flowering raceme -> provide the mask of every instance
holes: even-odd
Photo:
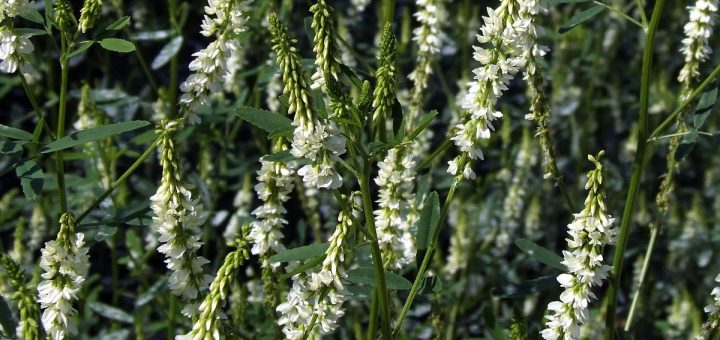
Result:
[[[378,175],[374,182],[379,186],[378,201],[378,209],[374,212],[378,241],[382,254],[384,266],[391,269],[401,268],[415,259],[415,250],[414,237],[411,232],[411,222],[408,218],[408,214],[411,208],[411,203],[415,198],[413,191],[415,175],[415,162],[407,147],[389,149],[384,160],[378,163]]]
[[[229,0],[209,0],[204,9],[206,14],[202,24],[201,34],[207,37],[216,37],[206,48],[194,53],[195,59],[190,63],[189,68],[192,73],[180,86],[181,91],[184,92],[180,99],[180,103],[187,114],[190,123],[198,123],[199,119],[192,111],[199,105],[207,104],[207,99],[212,92],[221,92],[223,88],[222,83],[234,77],[233,72],[237,71],[236,67],[228,67],[228,62],[238,58],[237,54],[242,53],[238,35],[246,30],[246,12],[251,1]]]
[[[305,334],[331,333],[338,325],[338,321],[344,314],[343,304],[348,298],[348,293],[342,282],[345,277],[344,263],[346,251],[346,236],[353,223],[353,216],[358,212],[351,197],[346,202],[350,207],[351,211],[343,211],[339,213],[337,226],[329,241],[329,246],[325,253],[325,257],[320,268],[316,271],[308,273],[303,272],[293,276],[293,285],[286,297],[286,301],[277,307],[277,311],[282,314],[277,323],[283,328],[283,332],[288,339],[302,339]]]
[[[607,278],[611,267],[603,263],[603,247],[614,242],[615,230],[613,226],[614,218],[607,213],[603,185],[603,166],[600,159],[605,152],[601,151],[596,157],[589,155],[588,158],[596,167],[588,173],[585,187],[588,191],[584,208],[581,212],[574,215],[575,219],[568,226],[567,250],[562,252],[564,259],[562,263],[567,266],[568,272],[558,276],[557,280],[565,290],[560,294],[560,301],[553,301],[548,306],[549,313],[546,327],[540,334],[546,339],[559,339],[570,340],[579,338],[580,327],[588,318],[588,307],[590,300],[596,298],[591,289],[600,285]]]
[[[689,20],[684,27],[685,37],[682,42],[682,46],[680,50],[685,59],[685,63],[678,76],[678,81],[682,83],[687,82],[699,75],[699,64],[705,61],[709,56],[712,51],[709,45],[709,39],[712,34],[715,19],[715,15],[718,9],[718,0],[697,0],[694,5],[690,9]]]
[[[70,335],[77,335],[77,326],[74,318],[77,312],[71,305],[78,299],[78,295],[87,277],[89,262],[88,249],[85,245],[84,234],[75,232],[76,223],[74,216],[70,213],[64,213],[60,219],[60,230],[55,240],[47,242],[41,252],[40,265],[43,271],[41,275],[43,280],[38,286],[38,300],[43,311],[41,320],[47,334],[54,340],[65,339]]]
[[[163,169],[161,183],[156,192],[150,199],[153,212],[153,226],[160,235],[158,239],[162,244],[157,251],[165,255],[167,266],[172,272],[169,279],[169,286],[173,294],[181,297],[187,301],[186,306],[183,311],[184,315],[192,316],[197,313],[199,294],[206,289],[212,277],[203,273],[202,266],[210,261],[196,254],[202,243],[197,233],[199,227],[203,225],[208,215],[198,198],[194,198],[188,186],[182,180],[178,162],[178,157],[172,136],[178,125],[177,121],[163,121],[158,131],[161,136],[160,149],[161,153],[160,160]]]
[[[488,8],[487,16],[483,17],[484,24],[481,28],[481,34],[476,37],[480,44],[491,44],[490,48],[475,46],[474,59],[482,65],[474,70],[475,81],[471,83],[462,106],[465,111],[461,113],[460,120],[454,127],[454,134],[451,139],[462,153],[449,162],[448,172],[456,176],[461,174],[468,179],[475,179],[475,174],[469,162],[476,159],[483,159],[483,154],[480,148],[481,141],[489,139],[494,128],[493,121],[503,116],[495,107],[497,101],[507,89],[508,83],[524,64],[523,53],[528,46],[527,31],[528,21],[519,17],[517,11],[518,4],[511,0],[504,0],[497,9]]]
[[[277,61],[283,73],[283,93],[287,95],[289,104],[288,113],[294,115],[293,124],[295,128],[293,135],[291,154],[298,158],[308,158],[312,163],[303,166],[296,172],[303,177],[303,181],[316,188],[336,189],[342,186],[343,180],[335,168],[335,163],[339,156],[345,153],[345,138],[341,136],[338,128],[330,121],[320,117],[314,112],[310,99],[310,93],[303,74],[298,53],[294,46],[295,40],[290,38],[286,28],[273,12],[269,19],[273,41],[273,49],[277,56]]]

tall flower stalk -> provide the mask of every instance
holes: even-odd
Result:
[[[708,320],[703,325],[700,334],[695,338],[698,340],[708,340],[720,337],[720,273],[715,279],[715,281],[718,285],[712,290],[711,294],[713,297],[713,302],[704,308],[704,312],[708,314]]]
[[[176,339],[185,340],[203,340],[220,339],[220,325],[221,311],[228,297],[229,290],[244,262],[249,259],[248,243],[245,237],[248,232],[247,224],[242,233],[233,241],[228,243],[228,246],[235,248],[226,256],[211,285],[208,293],[199,307],[199,313],[198,317],[189,333],[185,335],[176,337]]]
[[[246,14],[249,10],[250,1],[244,0],[208,0],[208,5],[204,7],[205,15],[201,28],[201,34],[206,37],[213,37],[214,39],[207,47],[193,54],[194,59],[189,66],[191,74],[179,87],[183,93],[180,99],[180,111],[186,115],[189,123],[200,123],[200,118],[193,112],[198,106],[207,104],[211,93],[223,91],[223,83],[233,78],[236,71],[233,67],[228,67],[228,63],[238,58],[238,54],[243,53],[238,35],[247,30],[246,24],[247,20]]]
[[[293,135],[291,154],[298,158],[307,158],[312,162],[300,168],[297,173],[303,177],[303,181],[317,188],[336,189],[342,186],[343,180],[335,168],[335,164],[339,156],[345,153],[345,138],[341,136],[339,130],[333,123],[317,114],[313,109],[310,93],[302,69],[299,56],[295,46],[296,41],[290,37],[286,27],[279,21],[276,14],[272,13],[269,18],[270,28],[273,40],[273,49],[277,56],[277,61],[283,73],[283,93],[287,95],[289,104],[288,113],[294,115],[293,124],[295,128]]]
[[[40,330],[39,319],[40,315],[38,305],[35,300],[35,287],[31,284],[27,284],[25,277],[19,265],[9,255],[5,254],[0,257],[0,262],[11,282],[14,292],[11,296],[11,299],[17,302],[17,306],[20,313],[20,318],[16,330],[16,336],[20,339],[36,340],[40,339]]]
[[[718,9],[718,0],[697,0],[693,6],[689,7],[689,20],[684,27],[685,38],[683,39],[680,51],[683,55],[685,62],[677,78],[681,85],[680,100],[686,102],[698,81],[700,65],[708,59],[712,51],[709,45],[709,40],[712,34],[716,13]],[[666,159],[667,170],[660,185],[660,189],[656,197],[656,204],[662,216],[667,214],[674,185],[674,176],[678,169],[679,164],[676,158],[677,151],[684,134],[688,131],[685,119],[691,108],[687,108],[679,113],[676,118],[677,135],[672,137],[669,144]]]
[[[282,314],[277,323],[283,328],[283,332],[288,339],[303,339],[310,335],[329,334],[337,328],[339,319],[344,315],[343,305],[348,298],[349,294],[341,281],[346,277],[344,262],[347,251],[347,234],[353,224],[353,218],[358,212],[352,198],[343,197],[345,205],[351,210],[343,210],[339,213],[337,226],[329,240],[329,246],[325,253],[323,261],[319,269],[311,272],[305,272],[297,274],[292,277],[293,285],[286,297],[286,301],[277,307],[277,311]]]
[[[60,219],[60,229],[55,240],[47,242],[41,252],[40,265],[43,272],[40,276],[44,279],[37,287],[39,302],[43,311],[41,320],[47,335],[54,340],[65,339],[78,333],[77,325],[74,319],[78,312],[72,306],[77,300],[88,274],[89,262],[88,249],[85,245],[84,234],[75,232],[76,224],[74,216],[70,213],[64,213]]]
[[[202,266],[210,262],[206,258],[197,255],[198,251],[202,244],[199,233],[200,228],[205,222],[208,215],[198,198],[193,196],[190,186],[183,181],[182,174],[179,164],[179,155],[175,148],[173,137],[179,123],[175,121],[163,121],[157,131],[160,136],[160,163],[162,167],[162,179],[156,193],[150,198],[153,215],[153,227],[159,234],[158,241],[162,243],[157,250],[166,256],[165,262],[171,271],[169,286],[173,294],[179,296],[185,300],[184,314],[189,317],[197,315],[201,293],[206,290],[213,277],[204,274]]]
[[[511,0],[504,0],[497,9],[488,8],[487,16],[483,17],[484,23],[480,30],[481,34],[477,35],[477,40],[484,46],[475,46],[474,59],[482,65],[474,70],[475,80],[470,85],[462,106],[464,111],[460,113],[459,122],[454,126],[451,139],[460,150],[460,154],[449,162],[448,172],[457,176],[461,174],[467,179],[475,179],[475,174],[472,168],[471,161],[484,158],[481,148],[482,141],[489,139],[494,129],[493,122],[504,115],[494,107],[498,100],[507,89],[508,83],[524,64],[523,53],[527,48],[527,21],[519,17],[519,5],[517,1]],[[485,48],[485,43],[491,47]]]
[[[599,159],[605,154],[602,150],[597,156],[588,155],[588,159],[596,166],[587,175],[587,181],[585,187],[588,191],[582,211],[574,215],[575,219],[568,226],[567,250],[563,251],[563,264],[567,266],[568,272],[558,275],[557,280],[565,290],[560,294],[560,300],[551,302],[548,306],[549,313],[545,329],[540,334],[546,339],[578,339],[580,334],[580,327],[588,318],[588,306],[591,300],[597,298],[591,289],[600,285],[608,276],[611,267],[603,263],[603,251],[605,246],[614,242],[615,230],[613,226],[614,218],[608,214],[605,202],[603,166]]]

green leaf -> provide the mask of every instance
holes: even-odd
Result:
[[[0,141],[0,154],[15,157],[19,157],[22,151],[22,146],[28,143],[25,141]]]
[[[88,305],[90,309],[107,318],[113,320],[125,323],[132,324],[133,322],[133,317],[126,312],[118,308],[100,302],[94,301],[90,301]]]
[[[718,90],[719,88],[715,87],[703,93],[699,100],[698,104],[693,117],[693,125],[695,129],[700,129],[704,124],[707,118],[710,114],[716,101]]]
[[[595,5],[574,15],[570,20],[560,27],[559,33],[565,33],[577,26],[597,15],[605,10],[606,7],[601,5]]]
[[[169,62],[180,50],[184,41],[182,36],[177,36],[165,45],[154,59],[151,65],[152,70],[157,70]]]
[[[567,267],[561,263],[563,261],[562,257],[547,249],[543,247],[538,245],[534,242],[526,239],[518,239],[515,243],[519,248],[540,262],[562,271],[568,271]]]
[[[678,146],[677,150],[675,154],[675,161],[679,161],[685,158],[693,149],[697,141],[698,135],[699,135],[697,130],[691,130],[686,133]]]
[[[19,35],[25,35],[30,37],[47,35],[49,33],[45,30],[38,29],[32,28],[16,28],[15,27],[14,32]]]
[[[37,10],[33,8],[34,9],[29,9],[19,14],[21,17],[28,20],[41,25],[44,25],[45,22],[43,17]]]
[[[439,196],[434,190],[426,199],[419,219],[416,239],[417,251],[416,259],[419,261],[418,264],[422,261],[429,246],[440,218],[440,209]]]
[[[261,158],[265,161],[272,162],[286,162],[291,161],[297,159],[291,154],[290,150],[286,150],[264,156]]]
[[[317,257],[323,255],[329,247],[329,243],[325,242],[326,243],[318,243],[285,250],[278,253],[270,257],[269,259],[271,263],[282,262],[300,261]]]
[[[70,58],[74,57],[82,53],[91,47],[95,42],[94,40],[85,40],[87,41],[83,41],[79,42],[77,48],[67,56]]]
[[[105,49],[110,51],[122,53],[126,53],[135,51],[135,47],[133,43],[129,41],[123,39],[113,38],[105,38],[100,41],[100,45]]]
[[[251,107],[241,106],[235,112],[236,115],[263,130],[271,134],[283,133],[284,134],[289,131],[291,134],[294,129],[292,122],[289,118],[279,113],[269,111]]]
[[[17,177],[20,179],[23,192],[26,198],[30,200],[35,200],[43,189],[44,185],[44,173],[38,163],[33,160],[27,160],[20,165],[15,169]]]
[[[327,255],[323,254],[323,255],[317,257],[313,259],[306,261],[291,271],[281,276],[280,280],[286,280],[297,274],[307,271],[319,265],[323,262]]]
[[[13,139],[29,141],[33,138],[32,134],[24,130],[19,129],[4,125],[0,124],[0,136],[7,137]]]
[[[347,280],[355,284],[375,285],[376,280],[374,268],[368,267],[361,267],[352,269],[347,272]],[[408,290],[412,288],[412,283],[400,275],[388,271],[384,271],[387,288],[393,290]]]
[[[409,135],[408,136],[407,140],[413,141],[422,131],[428,127],[433,120],[438,114],[437,110],[433,110],[427,114],[423,115],[420,119],[420,121],[416,129]]]
[[[491,291],[491,295],[500,298],[513,298],[522,297],[538,293],[552,288],[559,287],[556,279],[557,275],[549,275],[516,284],[514,283],[509,283],[501,287],[494,287]]]
[[[150,123],[146,121],[129,121],[125,122],[117,123],[97,127],[75,132],[58,140],[50,143],[43,148],[41,152],[44,153],[48,153],[62,150],[86,143],[131,131],[150,125]]]
[[[105,30],[116,31],[120,30],[124,28],[129,24],[131,19],[130,16],[126,16],[117,20],[106,27]]]

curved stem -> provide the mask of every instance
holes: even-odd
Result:
[[[127,180],[132,173],[150,156],[157,146],[160,141],[159,136],[145,151],[119,178],[112,183],[110,185],[86,210],[77,217],[76,222],[79,224],[83,219],[89,215],[91,211],[95,208],[118,187]]]
[[[650,78],[654,45],[654,41],[665,0],[657,0],[654,7],[644,46],[640,90],[640,94],[637,149],[632,169],[632,174],[621,222],[617,243],[613,258],[613,264],[609,279],[608,302],[606,313],[604,339],[615,339],[615,319],[617,299],[621,278],[624,255],[627,244],[634,208],[643,171],[646,164],[645,159],[647,155],[646,150],[647,142],[649,95]]]
[[[648,271],[650,259],[651,259],[656,241],[659,227],[653,226],[651,230],[650,239],[646,252],[637,287],[632,302],[625,325],[624,329],[626,332],[629,331],[632,326],[633,321],[637,307],[637,305],[645,280]]]
[[[372,237],[371,244],[371,250],[375,272],[376,280],[376,289],[378,300],[378,304],[381,320],[381,330],[384,339],[391,339],[389,310],[388,301],[389,297],[385,277],[382,257],[377,238],[377,232],[375,227],[372,201],[370,195],[371,162],[371,158],[365,158],[363,175],[361,179],[361,190],[363,206],[366,221],[366,225],[369,233]]]
[[[40,124],[42,124],[43,128],[46,133],[51,139],[55,139],[55,135],[50,128],[38,104],[36,99],[30,90],[29,84],[27,82],[23,73],[19,72],[19,76],[21,83],[32,106],[35,114],[38,118],[40,120]]]
[[[424,278],[435,251],[442,226],[447,216],[449,209],[451,203],[458,185],[462,177],[455,177],[452,183],[446,199],[441,210],[438,226],[434,230],[430,245],[429,245],[405,303],[399,316],[393,332],[394,335],[398,335],[402,329],[405,319],[415,297],[419,291],[420,285]]]

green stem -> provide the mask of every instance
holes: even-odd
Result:
[[[370,189],[371,167],[372,163],[370,158],[365,158],[363,175],[361,179],[361,190],[363,206],[368,233],[372,236],[371,245],[371,250],[376,277],[376,289],[378,297],[380,317],[381,317],[381,330],[384,339],[391,339],[390,324],[389,307],[388,303],[389,297],[385,277],[382,257],[377,238],[377,232],[375,227],[372,201],[370,195]]]
[[[46,133],[51,139],[55,139],[55,135],[50,128],[38,104],[36,99],[30,90],[29,84],[27,82],[23,73],[20,72],[19,78],[29,100],[33,108],[35,114],[38,118],[44,129]]]
[[[67,92],[69,71],[69,58],[67,58],[68,46],[67,38],[63,34],[61,37],[61,55],[60,59],[61,69],[61,83],[59,103],[58,120],[57,125],[56,140],[58,140],[64,136],[66,115],[68,96]],[[58,186],[58,191],[60,204],[61,214],[67,212],[67,204],[65,183],[64,176],[64,172],[63,151],[61,150],[56,152],[56,170]]]
[[[658,233],[659,227],[653,226],[651,229],[650,240],[646,252],[637,287],[632,302],[625,325],[624,331],[628,332],[632,326],[633,321],[637,307],[637,304],[645,281],[649,266],[650,260],[652,256]]]
[[[381,23],[381,27],[385,25],[384,24],[388,22],[392,22],[394,18],[395,6],[395,0],[383,0],[382,4],[383,14],[383,20]]]
[[[437,157],[441,155],[450,147],[451,143],[450,139],[446,139],[443,143],[434,150],[432,154],[423,160],[417,167],[418,171],[422,170],[429,166]]]
[[[648,23],[647,18],[642,0],[635,0],[635,2],[638,8],[638,10],[640,14],[643,27],[644,30],[647,31]]]
[[[103,192],[84,212],[80,214],[76,220],[78,224],[94,209],[107,197],[118,187],[126,181],[129,177],[152,153],[160,142],[159,136],[145,151],[118,179],[111,183],[110,187]]]
[[[431,241],[429,245],[408,296],[404,304],[401,312],[398,318],[393,334],[397,336],[402,329],[405,319],[415,297],[419,291],[420,285],[424,278],[435,251],[440,233],[449,210],[450,204],[454,196],[456,190],[461,178],[456,176],[453,181],[450,188],[446,199],[441,210],[438,226],[434,230]]]
[[[605,7],[618,15],[636,25],[644,30],[645,30],[646,26],[629,16],[621,10],[609,5],[599,1],[593,1],[594,4],[599,5]],[[640,11],[644,16],[644,11]]]
[[[655,140],[660,133],[661,133],[676,121],[676,116],[678,115],[686,109],[688,105],[696,99],[704,89],[712,83],[716,77],[720,76],[720,65],[717,65],[711,73],[688,97],[681,105],[677,108],[661,123],[658,126],[650,135],[648,139],[649,141]]]
[[[623,262],[636,200],[641,179],[645,165],[648,125],[649,90],[651,70],[655,36],[665,2],[665,0],[657,0],[654,7],[644,46],[640,91],[640,98],[637,149],[632,169],[632,174],[621,222],[617,243],[613,258],[613,264],[609,279],[608,298],[604,339],[609,340],[615,338],[615,320],[617,297],[621,280]]]

